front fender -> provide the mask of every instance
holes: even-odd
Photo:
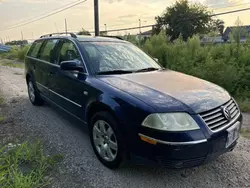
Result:
[[[115,98],[112,98],[108,96],[109,95],[102,93],[99,97],[94,100],[90,100],[86,106],[85,113],[86,120],[89,116],[89,114],[92,109],[95,108],[95,111],[99,111],[106,110],[113,114],[119,121],[126,121],[127,114],[124,111],[124,109],[122,109],[121,104],[119,104]]]
[[[86,106],[85,113],[85,117],[88,118],[89,114],[89,113],[93,107],[93,106],[98,107],[102,110],[107,110],[113,114],[119,121],[120,122],[126,124],[141,124],[145,117],[150,113],[151,107],[150,107],[145,104],[141,105],[140,103],[136,103],[134,98],[133,97],[128,95],[126,99],[122,99],[118,97],[107,95],[109,94],[102,93],[94,100],[90,100]]]

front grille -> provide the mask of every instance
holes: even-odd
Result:
[[[238,116],[240,113],[240,112],[237,105],[233,99],[232,99],[220,107],[219,107],[209,111],[201,113],[200,115],[206,124],[212,131],[216,131],[223,127],[224,127],[229,123],[234,120],[234,118]],[[231,119],[228,120],[225,115],[223,111],[223,108],[225,107],[229,110],[231,115]]]

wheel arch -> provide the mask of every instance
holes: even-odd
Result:
[[[94,101],[96,102],[92,102],[88,107],[86,113],[86,120],[89,125],[91,120],[91,119],[93,116],[95,114],[99,112],[104,111],[109,112],[117,121],[118,119],[118,118],[114,110],[108,105],[100,101]]]
[[[32,72],[27,72],[25,77],[26,79],[26,83],[28,83],[28,80],[35,77],[33,76]]]
[[[28,83],[28,81],[31,77],[30,73],[27,73],[26,76],[26,83]]]
[[[117,127],[120,131],[120,138],[125,142],[123,143],[124,151],[125,151],[123,157],[125,160],[130,158],[128,147],[126,142],[127,136],[127,132],[122,122],[122,117],[120,117],[119,113],[121,109],[120,106],[114,106],[107,104],[102,101],[96,101],[90,104],[86,113],[86,114],[87,125],[89,126],[89,130],[92,130],[90,129],[91,123],[91,119],[96,113],[101,112],[108,112],[114,119],[117,123],[118,123],[119,127]],[[118,104],[117,102],[116,104]]]

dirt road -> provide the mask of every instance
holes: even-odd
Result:
[[[176,187],[194,187],[203,188],[212,187],[216,188],[221,187],[250,187],[250,140],[244,138],[240,138],[239,143],[234,151],[223,155],[213,162],[204,166],[185,170],[173,170],[158,168],[145,167],[130,165],[121,169],[113,171],[106,168],[98,161],[93,152],[85,129],[82,129],[80,125],[57,110],[48,105],[41,107],[33,107],[28,100],[25,81],[22,69],[17,69],[5,67],[0,67],[0,90],[2,90],[8,104],[9,116],[17,120],[21,128],[25,129],[27,133],[37,135],[45,144],[47,151],[64,154],[64,160],[60,166],[58,174],[55,174],[52,185],[52,187],[65,188],[98,187],[145,187]],[[250,125],[250,116],[244,113],[245,125]]]

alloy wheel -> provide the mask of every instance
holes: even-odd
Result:
[[[35,90],[32,82],[30,81],[29,80],[28,87],[28,91],[29,97],[32,103],[33,102],[35,101]]]
[[[103,120],[100,120],[96,121],[93,127],[93,139],[95,147],[97,151],[101,158],[105,160],[110,162],[115,160],[117,155],[118,149],[118,145],[117,141],[116,136],[112,128],[108,123]]]

